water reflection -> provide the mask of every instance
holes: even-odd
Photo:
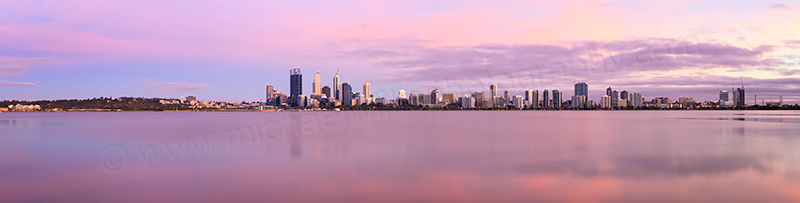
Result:
[[[800,154],[796,148],[800,143],[796,134],[800,127],[788,122],[743,122],[734,120],[704,119],[720,116],[710,112],[510,112],[400,112],[172,113],[29,114],[17,114],[12,118],[0,114],[0,126],[7,131],[10,120],[45,120],[66,123],[62,125],[19,124],[37,131],[13,131],[0,138],[0,201],[110,201],[121,199],[133,201],[180,202],[190,201],[351,202],[375,201],[518,202],[705,202],[752,201],[785,202],[800,201],[795,188],[800,188]],[[117,144],[131,156],[122,170],[109,174],[99,159],[104,148]],[[29,135],[44,135],[26,139],[10,139]],[[62,136],[47,136],[56,131]]]

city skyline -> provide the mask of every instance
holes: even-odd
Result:
[[[744,101],[748,104],[764,96],[767,101],[783,98],[786,103],[796,103],[800,96],[799,37],[800,5],[792,2],[737,2],[730,5],[718,5],[711,1],[656,1],[645,5],[623,1],[609,4],[579,1],[551,2],[518,2],[500,5],[488,3],[407,2],[377,5],[369,2],[347,1],[319,7],[316,2],[234,4],[230,3],[194,2],[191,7],[179,2],[145,2],[123,1],[96,3],[77,1],[0,3],[0,18],[4,23],[0,30],[0,89],[3,100],[44,100],[126,96],[173,98],[190,94],[216,101],[260,101],[265,84],[274,84],[274,88],[288,93],[289,79],[280,74],[290,67],[320,71],[322,87],[329,83],[331,75],[341,68],[343,80],[359,84],[369,80],[373,95],[386,97],[402,89],[409,93],[429,92],[433,89],[465,95],[493,84],[513,95],[523,95],[526,89],[567,91],[563,99],[571,99],[570,91],[576,82],[585,82],[597,88],[589,89],[589,99],[597,101],[604,92],[599,87],[614,87],[621,90],[638,91],[649,97],[693,97],[698,100],[715,101],[719,90],[730,90],[728,82],[743,79],[747,90]],[[301,88],[306,93],[318,91],[311,82]],[[284,9],[265,11],[276,5]]]

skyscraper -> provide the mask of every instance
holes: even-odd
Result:
[[[524,100],[526,105],[530,107],[533,102],[532,103],[533,93],[534,90],[529,89],[525,91]]]
[[[398,98],[402,99],[406,98],[406,93],[404,89],[401,89],[400,91],[399,89]]]
[[[563,100],[562,97],[562,93],[558,90],[552,90],[552,97],[553,95],[552,102],[552,107],[555,108],[560,108],[562,107],[561,104]]]
[[[636,92],[632,92],[631,95],[631,102],[630,106],[636,107],[637,108],[642,106],[643,104],[643,98],[641,94],[642,93]]]
[[[337,100],[341,101],[341,91],[340,86],[341,88],[340,81],[339,71],[337,68],[337,72],[335,75],[333,79],[333,91],[332,93],[334,94],[335,100]]]
[[[352,105],[351,98],[352,100],[352,88],[349,82],[346,82],[341,84],[341,88],[340,90],[341,94],[340,101],[341,101],[343,105],[349,106]]]
[[[612,88],[610,87],[608,87],[606,91],[606,96],[607,94],[610,98],[612,94]]]
[[[588,95],[588,84],[584,82],[579,82],[581,83],[576,83],[574,86],[574,96],[584,96],[582,97],[573,97],[579,99],[583,99],[580,101],[575,102],[573,98],[573,107],[580,108],[586,108],[585,104],[587,103]],[[575,106],[575,104],[582,104],[579,106]]]
[[[539,97],[538,90],[533,90],[532,95],[531,103],[529,104],[531,107],[532,108],[539,108]]]
[[[455,93],[444,93],[446,94],[442,94],[442,101],[446,101],[448,105],[450,103],[455,103],[457,98]]]
[[[473,93],[472,94],[472,98],[476,99],[475,100],[475,106],[478,107],[486,107],[484,102],[486,98],[485,95],[486,94],[482,91],[478,91]]]
[[[735,99],[734,101],[736,106],[739,107],[744,107],[746,106],[745,99],[745,90],[742,88],[736,88],[735,93]]]
[[[549,108],[551,105],[551,103],[549,99],[549,92],[546,88],[543,92],[542,97],[542,108]]]
[[[611,97],[611,105],[612,107],[616,107],[618,106],[619,96],[619,92],[618,94],[617,90],[612,90],[610,97]]]
[[[508,91],[504,91],[504,95],[503,97],[505,101],[505,103],[510,103],[512,99]]]
[[[321,76],[318,70],[315,74],[315,78],[313,84],[313,89],[312,94],[322,94],[321,87]]]
[[[434,104],[438,103],[439,98],[438,94],[439,95],[438,89],[434,89],[431,91],[430,98],[431,96],[430,103],[430,104]]]
[[[363,85],[363,91],[362,93],[364,94],[365,98],[371,98],[371,89],[370,85],[372,85],[368,82],[365,82]]]
[[[497,97],[495,96],[498,96],[497,91],[497,85],[493,84],[491,86],[490,84],[491,98]]]
[[[302,94],[302,74],[299,68],[292,68],[294,69],[290,69],[290,100],[292,104],[293,108],[294,107],[298,105],[297,101],[298,101],[297,97]]]
[[[611,108],[611,97],[608,95],[603,95],[601,98],[601,102],[600,104],[601,108]]]

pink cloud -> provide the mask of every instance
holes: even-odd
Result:
[[[30,87],[43,88],[43,87],[37,84],[28,82],[16,82],[4,81],[0,81],[0,86],[15,86],[26,87]]]
[[[210,86],[206,84],[198,83],[171,82],[156,82],[155,80],[147,78],[137,78],[138,81],[143,82],[149,84],[146,86],[154,88],[156,89],[150,93],[153,94],[177,93],[197,91],[199,90],[208,89]]]

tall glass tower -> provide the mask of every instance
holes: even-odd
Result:
[[[302,73],[299,68],[292,68],[294,69],[290,69],[290,101],[292,102],[292,106],[297,106],[297,97],[302,94]]]

